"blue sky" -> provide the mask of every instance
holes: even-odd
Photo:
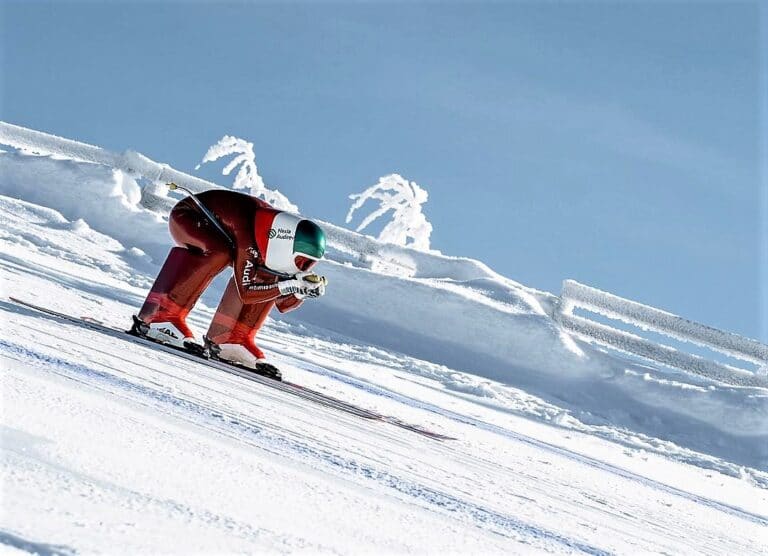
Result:
[[[2,2],[1,119],[118,150],[130,148],[190,172],[210,145],[227,133],[253,141],[262,176],[300,206],[305,214],[341,224],[349,205],[348,195],[395,171],[419,183],[431,193],[425,212],[434,226],[432,245],[446,254],[477,257],[505,275],[533,287],[558,292],[562,279],[571,278],[714,325],[768,340],[764,222],[761,218],[761,179],[765,180],[766,113],[760,109],[765,87],[767,32],[760,36],[759,2],[378,3],[140,2]],[[200,172],[223,183],[218,166]]]

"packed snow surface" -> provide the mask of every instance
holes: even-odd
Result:
[[[90,316],[117,327],[129,326],[170,246],[163,210],[149,211],[140,202],[151,186],[101,165],[9,152],[0,154],[0,363],[2,370],[0,548],[45,554],[298,552],[313,553],[666,553],[759,554],[768,546],[768,390],[735,387],[618,358],[570,338],[551,318],[555,297],[501,277],[480,263],[388,245],[327,225],[332,249],[319,270],[329,277],[328,295],[285,318],[269,320],[258,339],[288,380],[456,438],[440,442],[379,422],[367,421],[307,402],[186,360],[46,317],[8,302],[10,295],[78,316]],[[203,334],[221,293],[220,279],[192,314],[191,325]]]

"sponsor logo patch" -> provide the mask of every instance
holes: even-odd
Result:
[[[254,265],[250,260],[246,260],[242,278],[241,283],[244,286],[250,284],[251,280],[251,272],[254,266]]]
[[[293,240],[294,238],[293,232],[291,229],[283,228],[273,228],[269,230],[268,235],[269,239],[288,240]]]

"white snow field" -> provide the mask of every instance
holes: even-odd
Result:
[[[624,359],[569,337],[551,317],[556,296],[528,288],[496,274],[481,263],[391,246],[327,225],[333,249],[317,270],[329,276],[328,294],[293,313],[268,320],[259,342],[288,380],[455,438],[440,442],[382,422],[365,420],[243,380],[198,363],[69,324],[10,303],[10,296],[127,329],[171,244],[162,211],[153,212],[141,206],[142,187],[131,177],[103,166],[12,151],[0,153],[0,379],[2,383],[1,434],[0,552],[50,554],[415,553],[768,554],[768,388],[734,386]],[[193,327],[202,335],[222,292],[220,279],[192,315]]]

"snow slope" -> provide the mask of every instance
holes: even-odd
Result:
[[[565,336],[550,319],[554,297],[505,279],[478,262],[396,248],[327,225],[333,248],[322,268],[331,283],[326,297],[287,318],[270,320],[261,335],[262,345],[290,380],[458,438],[440,443],[381,423],[367,422],[251,385],[190,362],[45,318],[5,301],[8,294],[123,327],[140,304],[170,244],[162,214],[140,206],[143,186],[122,173],[97,165],[12,152],[0,154],[0,292],[2,384],[2,490],[0,546],[45,553],[334,552],[571,552],[762,553],[768,545],[768,391],[730,387],[616,358]],[[196,330],[203,332],[221,293],[221,280],[191,316]]]

